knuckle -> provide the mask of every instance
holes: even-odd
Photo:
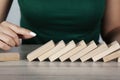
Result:
[[[15,26],[15,28],[19,31],[20,31],[20,27]]]
[[[9,50],[11,48],[9,47],[5,44],[1,44],[0,47],[1,49],[5,50]]]
[[[11,46],[15,46],[15,42],[14,42],[13,38],[9,38],[7,41],[7,45],[8,44]]]
[[[12,35],[13,38],[16,39],[19,37],[16,35]]]
[[[25,32],[29,32],[30,30],[23,28],[21,28],[21,31]]]
[[[10,44],[12,40],[12,38],[8,38],[7,40],[6,38],[6,42]]]
[[[26,31],[27,30],[21,29],[21,33],[25,33]]]
[[[22,31],[20,29],[20,28],[14,25],[12,25],[14,30],[18,32]]]

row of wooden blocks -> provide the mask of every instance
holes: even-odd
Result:
[[[75,43],[73,40],[66,44],[64,44],[66,43],[62,40],[56,44],[55,44],[53,40],[50,40],[50,41],[41,46],[33,51],[27,55],[27,57],[28,61],[32,61],[38,58],[38,59],[40,62],[45,60],[48,59],[49,59],[51,63],[52,62],[58,59],[62,62],[67,61],[65,60],[70,59],[71,62],[73,62],[79,59],[82,61],[80,62],[84,62],[90,59],[91,59],[95,62],[101,59],[103,59],[104,62],[106,62],[116,59],[118,59],[118,62],[120,62],[120,44],[116,41],[113,42],[108,45],[104,42],[101,43],[97,45],[94,41],[92,41],[87,44],[86,44],[84,40],[83,40],[76,44]]]

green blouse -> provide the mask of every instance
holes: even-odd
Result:
[[[37,33],[37,36],[31,39],[25,40],[23,40],[23,43],[29,44],[41,44],[45,43],[50,40],[55,40],[53,41],[57,42],[61,40],[64,40],[66,43],[72,40],[76,41],[74,42],[78,42],[81,40],[86,40],[84,41],[89,42],[92,40],[96,40],[94,41],[98,42],[99,38],[101,23],[101,21],[103,17],[105,6],[105,0],[18,0],[20,6],[21,14],[21,26],[31,30],[36,33]]]

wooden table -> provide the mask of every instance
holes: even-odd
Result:
[[[19,61],[18,61],[0,62],[0,80],[120,80],[120,63],[116,62],[110,62],[106,63],[100,62],[92,63],[94,62],[87,62],[83,63],[79,62],[72,62],[74,63],[67,61],[69,62],[51,62],[47,61],[43,62],[36,61],[32,62],[28,62],[27,60],[23,60],[25,57],[26,54],[27,56],[27,53],[37,48],[39,46],[37,45],[25,45],[18,48],[16,49],[20,52],[21,56],[21,59],[23,59]]]

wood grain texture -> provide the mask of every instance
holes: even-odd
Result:
[[[79,42],[77,46],[73,49],[69,51],[65,54],[59,57],[60,61],[63,62],[67,59],[71,57],[72,56],[86,47],[87,47],[87,45],[83,40]]]
[[[37,58],[44,53],[50,50],[55,47],[55,45],[53,41],[54,40],[50,40],[50,41],[41,46],[28,54],[27,57],[28,61],[32,61]]]
[[[84,62],[96,55],[108,49],[108,47],[106,43],[104,42],[100,44],[99,44],[97,48],[88,53],[79,59],[82,61],[83,62]]]
[[[16,53],[14,52],[8,52],[6,53],[0,53],[0,61],[16,61],[20,60],[20,55],[17,51]]]
[[[80,58],[81,57],[85,55],[89,52],[93,50],[97,47],[96,43],[94,41],[90,41],[92,42],[89,42],[88,46],[82,50],[78,52],[72,56],[70,58],[71,62],[73,62]]]
[[[57,43],[56,46],[52,49],[38,57],[39,61],[43,61],[52,55],[56,53],[65,47],[66,45],[63,40],[59,42],[58,41],[58,45]]]
[[[61,56],[65,54],[69,51],[76,47],[76,45],[74,41],[73,40],[71,41],[62,49],[56,53],[50,56],[49,59],[51,62],[55,61],[57,59]]]
[[[105,63],[101,62],[94,63],[92,62],[83,63],[77,62],[72,63],[70,62],[62,62],[64,63],[56,62],[52,63],[48,62],[30,62],[23,60],[24,61],[20,60],[22,61],[14,61],[4,62],[0,62],[0,79],[3,80],[120,80],[120,63],[114,62]]]
[[[109,55],[108,55],[104,57],[103,56],[103,61],[106,62],[116,59],[120,57],[120,50],[118,50],[114,52]]]
[[[109,48],[108,49],[101,53],[93,57],[92,58],[94,62],[95,62],[102,58],[106,56],[119,49],[120,49],[120,44],[116,41],[112,42],[109,46],[108,44]]]

